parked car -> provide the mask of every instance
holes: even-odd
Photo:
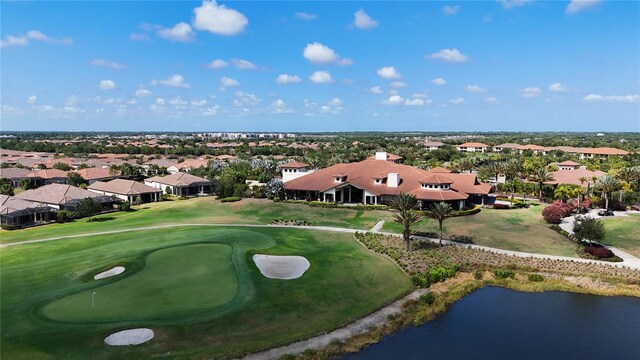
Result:
[[[614,212],[612,210],[606,209],[604,210],[600,210],[598,213],[599,216],[614,216]]]

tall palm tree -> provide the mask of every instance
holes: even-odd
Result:
[[[411,252],[410,234],[411,236],[411,226],[420,220],[420,217],[413,211],[417,206],[417,198],[413,195],[405,193],[402,193],[395,198],[390,206],[398,212],[394,216],[394,222],[403,225],[403,238],[406,244],[407,250]]]
[[[440,245],[442,245],[443,231],[443,224],[446,218],[453,216],[454,211],[450,204],[443,202],[439,202],[432,205],[430,209],[426,213],[427,216],[432,218],[438,220],[439,226],[440,236],[439,241],[440,239]]]
[[[581,187],[581,189],[583,185],[586,181],[587,185],[587,189],[586,196],[588,196],[589,190],[589,183],[587,178],[585,177],[580,177],[578,180],[580,181]],[[582,190],[578,195],[578,211],[580,212],[582,208],[581,196],[582,192]]]
[[[603,193],[605,200],[605,209],[608,209],[609,201],[609,197],[612,192],[618,190],[620,183],[617,179],[612,176],[608,175],[604,175],[598,179],[598,186]]]
[[[535,169],[531,176],[532,180],[536,182],[538,184],[539,190],[539,200],[542,201],[542,188],[545,182],[551,181],[555,179],[554,178],[553,176],[546,168],[542,166],[536,169]]]
[[[505,163],[499,162],[492,162],[487,166],[488,170],[495,178],[496,184],[498,181],[499,175],[505,173],[506,167],[507,167]]]

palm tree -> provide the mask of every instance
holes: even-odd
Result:
[[[499,175],[504,173],[506,170],[506,164],[501,162],[492,162],[487,166],[487,170],[495,177],[496,184],[498,181]]]
[[[551,181],[555,179],[554,178],[552,174],[544,167],[540,167],[536,169],[535,170],[531,176],[533,181],[537,182],[538,183],[539,189],[539,200],[542,201],[542,188],[545,182]]]
[[[432,218],[438,220],[439,226],[440,236],[439,241],[440,239],[440,245],[442,245],[443,233],[443,224],[446,218],[453,216],[454,211],[450,204],[443,202],[439,202],[432,205],[430,209],[426,213],[427,216]]]
[[[602,192],[605,199],[605,209],[608,209],[609,201],[609,196],[612,192],[617,190],[620,186],[620,182],[615,178],[609,175],[605,175],[600,177],[598,181],[598,185]]]
[[[394,216],[394,222],[403,225],[403,238],[406,244],[407,250],[411,252],[410,234],[411,236],[411,226],[420,220],[420,217],[413,211],[417,206],[417,198],[413,195],[405,193],[402,193],[395,198],[390,206],[398,212]]]

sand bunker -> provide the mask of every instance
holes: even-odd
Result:
[[[103,272],[99,273],[94,276],[94,280],[98,280],[118,275],[124,272],[125,268],[121,266],[117,266],[113,268]]]
[[[299,256],[281,256],[256,254],[252,257],[254,262],[262,274],[267,278],[287,280],[299,278],[309,269],[310,265],[309,261],[305,257]]]
[[[104,342],[108,345],[113,346],[119,346],[136,345],[144,343],[150,340],[155,336],[153,330],[146,328],[138,328],[136,329],[132,329],[120,331],[112,334],[105,338]]]

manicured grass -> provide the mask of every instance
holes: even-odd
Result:
[[[603,220],[605,228],[605,238],[603,242],[608,245],[614,246],[626,251],[635,256],[640,258],[640,214],[629,214],[629,216],[607,218]]]
[[[43,310],[43,314],[50,319],[66,322],[114,322],[130,320],[180,319],[197,315],[213,310],[232,301],[237,293],[238,285],[235,269],[231,259],[232,247],[224,244],[195,244],[158,250],[151,253],[142,260],[146,263],[143,269],[135,274],[118,281],[70,295],[47,305]],[[90,301],[95,291],[95,302]]]
[[[232,358],[242,354],[288,343],[334,329],[369,313],[410,291],[410,280],[390,261],[366,250],[349,234],[293,229],[263,228],[216,228],[183,227],[179,228],[128,232],[116,234],[70,239],[5,248],[0,253],[0,314],[2,321],[2,335],[0,339],[0,359],[91,359],[168,357],[173,358]],[[62,323],[47,318],[42,309],[73,294],[91,292],[99,283],[97,304],[104,298],[102,290],[108,287],[123,294],[124,290],[117,287],[126,285],[130,292],[144,292],[126,281],[138,281],[141,288],[146,286],[142,280],[158,282],[162,276],[155,262],[166,256],[185,260],[180,251],[188,251],[190,259],[200,255],[191,252],[194,244],[221,244],[217,248],[228,260],[226,247],[233,247],[232,257],[238,279],[237,294],[233,301],[197,316],[190,312],[182,319],[153,318],[147,313],[142,319],[100,318],[83,316],[84,323]],[[254,253],[306,256],[312,266],[301,278],[287,281],[264,278],[250,259]],[[108,335],[123,328],[151,327],[156,333],[156,338],[148,343],[134,347],[107,347],[102,340]],[[124,274],[97,282],[91,278],[97,272],[121,264],[128,268]],[[183,301],[202,307],[201,300],[188,298],[179,288]],[[159,301],[149,300],[155,314],[161,314]],[[200,266],[202,259],[190,264],[186,261],[175,267]],[[203,287],[201,296],[211,299],[208,286]],[[139,260],[145,258],[151,262],[143,266]],[[172,303],[174,313],[182,311]],[[141,304],[132,304],[142,313]],[[145,276],[145,270],[154,272]]]
[[[484,209],[478,214],[447,219],[444,224],[446,234],[468,235],[473,237],[476,244],[486,246],[509,250],[545,254],[577,257],[575,244],[553,231],[544,223],[540,214],[542,207],[538,206],[525,209],[502,210]],[[426,218],[415,226],[415,230],[434,232],[438,232],[438,221]],[[385,222],[384,231],[401,232],[401,227],[390,219]]]
[[[313,225],[331,226],[360,229],[371,229],[379,219],[387,216],[388,212],[382,211],[358,211],[350,209],[336,209],[311,207],[304,204],[277,203],[264,199],[244,199],[238,202],[224,203],[209,197],[184,200],[178,200],[144,204],[132,212],[118,212],[101,215],[94,217],[95,221],[90,222],[86,219],[81,219],[67,224],[52,224],[14,231],[0,231],[0,243],[5,243],[62,236],[166,224],[201,223],[246,224],[268,224],[276,218],[283,219],[305,220]]]

